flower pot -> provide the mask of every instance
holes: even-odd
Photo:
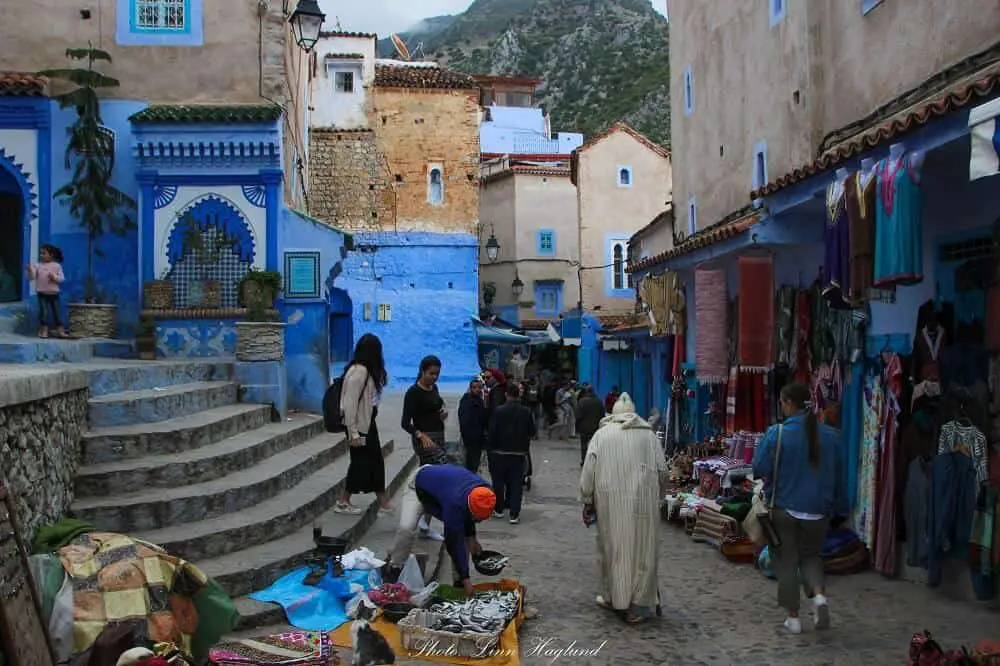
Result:
[[[255,304],[260,304],[262,307],[271,308],[277,295],[271,288],[262,286],[259,282],[252,280],[243,280],[240,285],[240,306],[246,308],[250,307]]]
[[[144,283],[143,287],[144,303],[145,309],[150,310],[163,310],[173,308],[174,291],[172,282],[165,280],[152,280]]]
[[[82,338],[115,338],[117,315],[117,306],[112,304],[95,304],[71,303],[68,307],[69,330],[74,336]]]
[[[237,322],[236,327],[236,357],[238,361],[253,362],[275,361],[284,360],[285,324],[280,322]]]
[[[217,309],[221,307],[221,290],[219,282],[215,280],[198,280],[189,282],[188,287],[188,300],[187,307],[192,308]]]

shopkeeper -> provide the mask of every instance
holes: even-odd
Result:
[[[475,523],[489,519],[496,506],[496,497],[489,483],[477,475],[460,466],[445,463],[445,465],[427,465],[420,467],[407,484],[402,503],[400,522],[390,558],[391,565],[400,569],[409,557],[417,532],[419,519],[426,512],[443,522],[446,547],[452,561],[455,584],[471,596],[474,591],[470,580],[469,553],[478,554],[483,550],[476,537]]]

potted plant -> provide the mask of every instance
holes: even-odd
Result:
[[[274,308],[274,300],[281,291],[282,277],[280,273],[273,271],[250,270],[238,285],[241,303],[246,309],[245,321],[236,323],[236,360],[255,362],[284,360],[285,323],[279,321],[278,313]]]
[[[196,263],[201,269],[201,279],[190,282],[188,286],[188,307],[217,309],[221,307],[222,301],[221,286],[218,280],[210,277],[209,267],[218,263],[225,252],[231,252],[238,242],[236,238],[214,224],[208,223],[202,224],[188,214],[181,221],[185,252],[190,253]]]
[[[140,360],[155,360],[157,355],[156,344],[156,323],[151,317],[141,316],[136,331],[136,341]]]
[[[167,310],[173,308],[173,303],[174,291],[172,282],[164,279],[146,281],[143,285],[143,291],[144,309],[149,310]]]
[[[76,120],[67,130],[68,138],[65,153],[65,167],[71,171],[71,180],[54,192],[54,197],[69,207],[71,215],[78,219],[87,236],[86,275],[84,286],[84,303],[69,303],[69,323],[71,331],[78,337],[115,337],[117,309],[99,286],[94,276],[94,258],[104,256],[97,244],[98,239],[108,232],[123,236],[136,227],[134,216],[136,201],[111,184],[115,162],[115,136],[103,126],[98,90],[120,87],[119,81],[94,70],[95,62],[112,62],[109,53],[90,47],[66,50],[67,59],[76,62],[85,61],[88,67],[47,70],[39,73],[43,76],[72,84],[73,89],[54,97],[61,107],[76,110]]]

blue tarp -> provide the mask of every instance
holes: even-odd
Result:
[[[304,585],[303,581],[311,569],[302,568],[285,575],[268,588],[250,595],[256,601],[276,603],[284,608],[289,624],[306,631],[332,631],[349,621],[345,609],[345,603],[354,596],[350,590],[352,582],[361,585],[365,592],[382,584],[379,570],[346,570],[344,577],[334,577],[329,569],[317,586]]]

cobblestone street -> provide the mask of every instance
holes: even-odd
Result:
[[[480,540],[486,548],[495,548],[513,557],[507,573],[528,585],[529,604],[539,610],[539,618],[525,624],[520,637],[524,664],[566,663],[581,664],[657,664],[680,666],[699,664],[780,665],[904,664],[911,634],[926,628],[947,647],[970,646],[996,633],[1000,616],[969,602],[952,601],[918,583],[888,581],[873,573],[828,579],[833,629],[818,635],[808,625],[801,636],[786,636],[780,626],[784,618],[775,601],[775,584],[749,565],[733,565],[708,545],[695,543],[680,529],[663,523],[659,572],[665,615],[640,627],[628,626],[593,605],[598,586],[593,532],[582,525],[577,495],[579,472],[578,442],[535,442],[534,449],[535,478],[518,526],[497,520],[482,526]],[[560,654],[559,649],[600,650],[595,656]]]

